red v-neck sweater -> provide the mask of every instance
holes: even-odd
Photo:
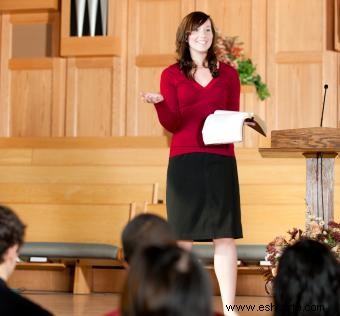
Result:
[[[202,127],[207,116],[217,110],[228,110],[239,111],[240,87],[239,77],[237,72],[233,67],[220,62],[219,75],[211,80],[205,88],[192,79],[188,79],[181,71],[178,64],[171,65],[162,72],[160,84],[161,93],[164,97],[164,101],[155,104],[159,120],[163,127],[173,134],[170,150],[170,157],[189,153],[200,152],[218,154],[228,156],[234,156],[234,144],[220,145],[204,145],[202,137]]]

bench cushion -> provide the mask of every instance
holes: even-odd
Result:
[[[54,242],[26,242],[21,248],[19,256],[22,257],[36,257],[59,258],[77,258],[100,259],[117,259],[118,251],[118,247],[113,245],[106,244],[84,243],[76,243]]]
[[[36,257],[59,258],[71,258],[106,259],[117,259],[119,249],[117,246],[105,244],[86,243],[42,242],[26,242],[20,250],[20,257]],[[237,245],[237,252],[238,260],[245,262],[259,262],[265,258],[266,252],[266,245]],[[213,262],[214,251],[213,244],[193,244],[193,252],[206,264],[212,264]]]
[[[241,261],[247,263],[247,262],[252,263],[256,262],[257,263],[264,259],[266,254],[266,245],[237,245],[237,258]],[[212,264],[214,255],[214,248],[213,244],[193,244],[193,252],[206,264]]]

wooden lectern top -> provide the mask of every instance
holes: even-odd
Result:
[[[323,154],[323,156],[335,157],[340,151],[340,128],[318,127],[313,127],[309,128],[305,128],[281,130],[271,131],[271,148],[259,148],[260,154],[264,157],[292,158],[301,157],[311,154],[312,155]]]

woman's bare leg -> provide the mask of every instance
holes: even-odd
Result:
[[[188,251],[191,251],[193,243],[193,241],[191,240],[178,240],[177,242],[178,246]]]
[[[237,279],[237,257],[236,246],[233,238],[222,238],[214,240],[215,251],[214,252],[214,267],[216,276],[219,284],[223,306],[223,310],[225,315],[238,315],[238,313],[228,310],[227,306],[233,306],[235,303],[236,283]]]

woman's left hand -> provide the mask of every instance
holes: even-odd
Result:
[[[247,125],[252,126],[256,126],[256,123],[255,122],[245,121],[244,124]]]

